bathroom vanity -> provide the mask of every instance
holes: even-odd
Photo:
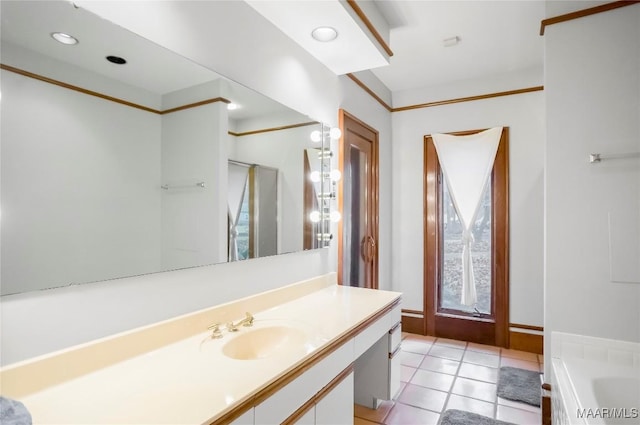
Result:
[[[391,399],[400,386],[400,293],[338,286],[334,273],[128,332],[6,367],[1,372],[3,396],[22,401],[32,414],[34,423],[171,423],[192,424],[213,423],[253,424],[281,423],[332,424],[353,422],[353,401],[372,407],[381,399]],[[229,321],[234,323],[246,316],[244,312],[251,312],[254,319],[250,326],[238,326],[237,331],[227,331]],[[220,323],[217,333],[206,329],[214,323]]]

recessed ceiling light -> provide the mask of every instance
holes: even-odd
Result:
[[[110,62],[119,65],[123,65],[127,63],[127,62],[124,58],[112,55],[108,56],[106,56],[106,59]]]
[[[334,28],[326,26],[322,26],[324,27],[319,27],[313,30],[311,34],[314,39],[318,41],[324,42],[328,42],[333,40],[337,38],[338,34]]]
[[[230,110],[235,110],[239,108],[239,105],[234,103],[228,103],[227,105],[227,109]]]
[[[63,44],[69,45],[73,45],[78,44],[79,41],[74,37],[68,34],[60,32],[53,32],[55,33],[51,33],[51,37],[55,39],[57,41]]]

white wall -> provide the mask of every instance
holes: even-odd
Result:
[[[380,264],[381,288],[390,288],[389,275],[391,200],[390,194],[391,164],[387,159],[391,154],[389,114],[346,77],[337,77],[243,2],[109,2],[77,1],[78,5],[98,12],[106,18],[186,57],[223,74],[315,119],[337,125],[337,109],[342,106],[381,132],[381,212]],[[334,243],[331,248],[240,262],[125,279],[109,282],[2,297],[2,363],[7,364],[243,296],[277,287],[335,270],[336,249]],[[222,44],[211,40],[226,40]]]
[[[545,226],[545,341],[546,365],[550,364],[551,332],[557,331],[631,341],[640,341],[640,284],[610,282],[608,213],[628,215],[627,240],[629,247],[640,245],[640,236],[637,231],[640,218],[640,165],[637,159],[603,161],[599,164],[589,164],[588,155],[594,152],[606,153],[640,152],[640,4],[547,27],[545,34],[545,76],[547,120]],[[548,10],[556,10],[557,4],[549,1]],[[639,258],[628,260],[637,264]]]
[[[159,269],[160,265],[160,167],[160,116],[76,92],[2,70],[2,210],[2,294],[8,294],[50,287],[110,279],[120,276],[147,273]]]
[[[394,175],[393,184],[392,275],[393,289],[405,292],[403,308],[423,311],[423,208],[424,136],[433,133],[480,129],[507,125],[510,130],[509,159],[510,281],[510,322],[539,326],[543,324],[543,260],[542,256],[543,204],[544,114],[544,91],[392,113],[393,137],[392,165]],[[528,70],[519,74],[503,78],[464,81],[450,86],[442,86],[394,93],[394,107],[541,85],[542,74],[537,70]]]

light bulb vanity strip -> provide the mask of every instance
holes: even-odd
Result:
[[[640,152],[634,152],[632,153],[608,154],[593,153],[589,155],[589,159],[590,163],[599,163],[604,160],[637,158],[640,158]]]

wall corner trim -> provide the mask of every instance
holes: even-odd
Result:
[[[608,11],[627,6],[629,6],[640,3],[640,0],[618,0],[613,2],[593,7],[572,12],[554,17],[548,18],[541,21],[540,31],[539,35],[543,36],[545,32],[546,26],[552,25],[588,16]]]
[[[371,89],[353,74],[349,73],[345,75],[353,81],[361,88],[378,102],[386,109],[390,112],[393,112],[393,108],[389,105]]]
[[[390,47],[384,39],[380,34],[373,24],[368,18],[364,12],[357,3],[357,0],[347,0],[346,4],[347,3],[362,21],[380,45],[390,57],[393,56],[393,52]]]

